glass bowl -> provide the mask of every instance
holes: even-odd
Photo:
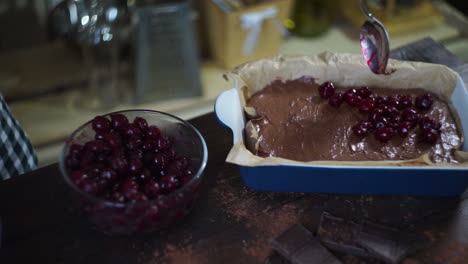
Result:
[[[161,112],[149,110],[125,110],[102,115],[109,119],[112,114],[124,114],[131,123],[137,116],[146,119],[149,126],[154,125],[160,129],[162,135],[172,139],[172,147],[164,152],[174,151],[178,156],[188,157],[188,169],[192,172],[191,179],[186,179],[175,191],[157,196],[152,199],[121,202],[96,196],[79,188],[71,178],[71,170],[67,159],[74,145],[82,146],[87,142],[95,139],[96,132],[92,129],[92,120],[79,127],[64,143],[59,159],[60,170],[68,186],[76,207],[81,215],[95,228],[109,234],[124,234],[147,233],[155,231],[177,222],[189,213],[198,194],[200,184],[207,161],[207,148],[204,139],[198,130],[187,122],[175,116]],[[160,174],[153,177],[160,177],[165,174],[161,171]],[[109,182],[106,188],[112,188]]]

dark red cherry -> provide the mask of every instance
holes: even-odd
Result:
[[[400,110],[405,109],[412,106],[413,102],[412,101],[412,97],[407,95],[403,96],[402,96],[400,100],[400,108],[399,108]]]
[[[420,119],[419,124],[421,128],[422,129],[431,128],[436,129],[440,129],[440,124],[436,124],[435,121],[431,118],[427,116],[424,116],[424,117]]]
[[[319,86],[319,94],[322,98],[327,99],[331,97],[335,92],[335,88],[333,83],[331,82],[326,82]]]
[[[163,193],[169,193],[175,190],[179,185],[179,181],[177,177],[173,176],[162,176],[160,182],[160,186]]]
[[[400,108],[400,101],[402,96],[399,94],[393,94],[387,97],[387,103],[389,106],[393,106],[397,108],[397,109]]]
[[[362,98],[356,94],[350,93],[346,93],[344,96],[344,101],[348,103],[351,106],[355,107],[359,106],[360,102],[361,102]]]
[[[396,108],[398,107],[392,106],[388,107],[387,107],[385,111],[384,109],[384,115],[388,117],[393,117],[400,116],[400,111]]]
[[[157,141],[154,139],[149,138],[151,139],[147,139],[143,142],[142,149],[145,151],[151,151],[155,149],[157,145]]]
[[[439,137],[440,133],[437,129],[429,128],[424,128],[422,132],[422,136],[424,141],[431,144],[435,143]]]
[[[410,131],[412,126],[412,123],[410,122],[403,122],[396,128],[397,132],[400,137],[404,138],[408,137]]]
[[[118,176],[116,172],[110,168],[102,168],[100,172],[100,177],[105,179],[110,183],[116,182],[118,180]]]
[[[371,90],[367,87],[363,87],[359,89],[358,89],[357,93],[364,99],[371,97],[372,93],[373,94]]]
[[[171,147],[172,143],[170,139],[164,136],[162,136],[157,139],[157,148],[160,150],[165,150]]]
[[[133,122],[141,131],[146,131],[147,127],[148,129],[148,124],[146,120],[147,119],[145,119],[141,117],[136,117]]]
[[[142,161],[139,159],[133,159],[128,162],[128,169],[130,173],[135,174],[139,172],[142,169],[143,165]]]
[[[386,98],[381,96],[377,96],[376,99],[376,104],[379,105],[385,105],[387,103],[387,99]]]
[[[413,123],[411,124],[416,124],[418,123],[420,118],[420,114],[418,113],[416,109],[412,108],[407,108],[402,112],[401,117],[402,121],[407,121]]]
[[[96,116],[92,121],[92,127],[95,132],[99,132],[104,133],[108,132],[110,130],[111,126],[110,120],[105,117],[101,116]]]
[[[161,188],[158,182],[151,180],[145,184],[143,188],[143,191],[148,197],[153,198],[154,198],[161,194]]]
[[[150,138],[155,139],[159,138],[160,134],[161,134],[160,130],[157,126],[151,125],[153,126],[149,126],[146,131],[146,136]]]
[[[121,140],[120,136],[115,133],[111,132],[110,132],[104,135],[104,141],[107,142],[110,147],[115,149],[121,146]]]
[[[423,110],[427,110],[432,106],[433,102],[432,95],[428,93],[428,94],[423,95],[416,97],[415,101],[415,105],[418,109]]]
[[[128,162],[125,157],[124,157],[120,155],[115,155],[114,153],[109,159],[109,164],[111,168],[118,172],[125,172],[128,168]]]
[[[126,201],[126,197],[120,192],[118,191],[114,191],[111,196],[111,200],[115,202],[124,203]]]
[[[85,144],[85,149],[92,152],[96,153],[100,153],[105,152],[110,150],[109,145],[104,142],[105,141],[97,140],[93,140],[88,142]]]
[[[104,136],[105,134],[100,132],[96,132],[95,137],[94,136],[95,140],[104,140]]]
[[[367,135],[372,127],[372,123],[368,121],[360,121],[360,122],[352,127],[353,132],[357,135],[363,137]]]
[[[152,164],[158,168],[160,169],[164,169],[166,167],[169,162],[169,160],[166,155],[160,152],[159,153],[155,153],[152,160]]]
[[[368,99],[363,99],[359,104],[359,111],[362,113],[367,113],[374,109],[375,107],[375,99],[373,98],[366,98]]]
[[[121,114],[114,114],[112,115],[111,116],[111,122],[112,128],[118,131],[122,131],[126,129],[127,128],[129,124],[129,120],[128,119],[125,115]]]
[[[375,138],[379,141],[385,143],[389,141],[394,135],[393,129],[392,128],[384,127],[383,128],[379,128],[375,133]]]
[[[140,148],[142,146],[143,142],[140,136],[136,135],[132,136],[131,136],[129,140],[128,140],[126,145],[127,149],[131,150],[135,150]]]
[[[383,116],[379,116],[379,118],[378,116],[373,124],[376,129],[378,129],[383,128],[388,126],[389,122],[388,118],[387,118]]]
[[[120,186],[120,190],[124,196],[131,200],[136,200],[134,199],[138,192],[138,186],[137,182],[130,178],[125,179]]]
[[[343,97],[341,93],[336,93],[330,97],[329,100],[329,104],[334,107],[338,108],[342,103],[343,101]]]
[[[89,174],[84,171],[74,171],[70,173],[70,177],[71,181],[77,185],[77,186],[81,186],[81,184],[85,179],[89,178]]]
[[[139,129],[137,125],[133,124],[129,124],[128,126],[123,132],[125,136],[129,137],[142,134],[141,133],[141,130]]]
[[[142,150],[140,149],[135,149],[137,150],[132,150],[128,152],[128,158],[131,159],[141,159],[139,160],[143,159],[144,154]]]
[[[144,168],[134,176],[140,183],[145,183],[149,181],[152,177],[150,170],[146,168]]]

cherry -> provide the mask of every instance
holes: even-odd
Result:
[[[402,96],[399,94],[393,94],[387,97],[387,104],[390,106],[395,106],[397,109],[400,108],[400,101]]]
[[[141,159],[139,160],[143,159],[143,157],[144,155],[142,150],[140,149],[134,149],[136,150],[132,150],[128,152],[128,158],[131,159]]]
[[[431,128],[434,129],[440,129],[440,123],[438,124],[436,124],[434,120],[431,118],[427,116],[424,116],[424,117],[420,119],[419,124],[422,130],[423,129]]]
[[[131,136],[126,145],[127,149],[131,150],[135,150],[140,148],[142,146],[143,142],[141,138],[142,137],[136,136],[138,135],[134,135],[132,136]]]
[[[431,144],[435,143],[439,137],[440,132],[436,129],[432,128],[424,128],[422,132],[422,136],[424,141]]]
[[[120,172],[124,172],[126,171],[128,167],[128,163],[125,157],[123,157],[120,155],[115,155],[115,154],[109,158],[109,163],[110,167],[116,171]]]
[[[111,196],[111,200],[116,202],[123,203],[126,201],[126,197],[120,192],[116,191],[114,192],[113,192]]]
[[[400,107],[399,109],[401,110],[412,106],[413,102],[412,101],[412,97],[407,95],[403,96],[402,96],[400,100]]]
[[[80,168],[82,169],[86,169],[90,167],[91,167],[91,165],[95,163],[96,157],[93,153],[89,151],[85,151],[81,156],[80,163]]]
[[[128,169],[130,173],[135,174],[139,172],[142,169],[143,165],[142,161],[139,159],[131,159],[128,163]]]
[[[410,129],[411,129],[412,125],[412,123],[410,122],[403,122],[396,128],[397,132],[400,137],[404,138],[408,137]]]
[[[386,98],[381,96],[377,96],[376,99],[376,104],[379,105],[385,105],[387,104],[387,100]]]
[[[432,95],[428,93],[429,94],[426,94],[416,97],[415,101],[415,105],[418,109],[423,110],[427,110],[432,106],[433,102]]]
[[[169,193],[175,190],[179,185],[179,181],[177,177],[173,176],[162,176],[160,180],[160,186],[163,193]]]
[[[372,123],[367,121],[360,121],[360,122],[352,127],[353,132],[357,135],[363,137],[367,135],[372,127]]]
[[[369,98],[362,100],[359,104],[359,111],[362,113],[367,113],[374,109],[375,105],[375,99],[373,98]]]
[[[416,109],[412,108],[407,108],[402,112],[401,117],[403,121],[407,121],[411,123],[412,124],[416,124],[418,123],[420,118],[420,114],[418,113]]]
[[[162,136],[157,139],[157,148],[160,150],[165,150],[171,147],[172,143],[170,139],[166,137]]]
[[[100,153],[105,152],[109,150],[109,145],[107,145],[104,141],[98,140],[95,140],[85,143],[85,149],[92,152],[96,153]]]
[[[364,99],[371,97],[373,93],[368,87],[363,87],[361,88],[357,91],[358,95],[362,97]]]
[[[393,137],[394,133],[393,128],[383,127],[378,129],[377,130],[375,133],[375,138],[379,141],[385,143],[389,141]]]
[[[161,134],[160,130],[157,126],[151,125],[153,126],[149,126],[146,131],[146,136],[149,138],[157,139],[160,135]]]
[[[125,197],[131,200],[135,200],[135,198],[139,192],[138,190],[138,186],[137,182],[130,178],[127,178],[127,179],[123,181],[120,187],[120,190]]]
[[[157,141],[153,139],[147,139],[143,142],[142,147],[142,149],[145,151],[150,151],[154,150],[157,145]]]
[[[135,177],[140,183],[144,183],[148,182],[152,178],[150,170],[146,168],[144,168],[139,172],[137,173]]]
[[[184,162],[177,160],[172,160],[168,165],[165,170],[167,175],[170,175],[178,177],[182,175],[186,165]]]
[[[154,198],[161,194],[161,188],[159,183],[155,181],[151,180],[145,184],[143,188],[143,191],[148,197],[153,198]]]
[[[384,110],[384,115],[388,117],[393,117],[400,116],[400,111],[396,108],[398,107],[392,106],[388,107]]]
[[[354,107],[359,106],[359,104],[362,98],[358,95],[357,90],[353,88],[349,88],[344,94],[343,97],[344,101],[348,103],[349,105]]]
[[[106,141],[111,148],[117,148],[121,146],[121,140],[120,136],[112,132],[110,132],[104,135],[104,141]]]
[[[79,170],[71,172],[70,177],[71,181],[76,184],[76,185],[81,186],[81,184],[85,179],[89,178],[89,175],[84,171],[80,171]]]
[[[116,182],[116,181],[118,178],[118,176],[116,172],[110,168],[103,168],[100,172],[100,177],[105,179],[110,183]]]
[[[137,125],[133,124],[130,124],[123,132],[125,136],[130,137],[132,136],[141,134],[141,132]]]
[[[99,180],[89,179],[90,178],[82,180],[82,181],[80,185],[81,189],[85,192],[93,194],[98,194],[102,192],[106,187],[108,182],[103,179]]]
[[[110,121],[106,117],[100,116],[96,116],[92,121],[92,127],[95,132],[100,132],[104,133],[109,131],[111,127],[111,125]]]
[[[319,86],[319,94],[322,98],[327,99],[331,97],[335,92],[335,88],[333,83],[331,82],[326,82]]]
[[[169,159],[168,159],[167,155],[164,154],[160,152],[159,153],[155,153],[152,160],[152,164],[158,168],[160,169],[164,169],[167,165],[169,163]]]
[[[104,140],[104,136],[105,134],[100,132],[96,132],[95,137],[94,136],[95,140]]]
[[[148,124],[146,120],[147,119],[145,119],[141,117],[136,117],[133,122],[141,131],[146,131],[147,127],[148,129]]]
[[[373,124],[376,129],[378,129],[383,128],[388,126],[389,122],[388,118],[387,118],[383,116],[378,116]]]
[[[332,106],[337,108],[342,104],[343,100],[343,95],[340,93],[336,93],[330,97],[329,100],[329,104]]]
[[[111,118],[111,122],[112,128],[118,131],[122,131],[126,129],[128,127],[129,123],[129,121],[125,115],[121,114],[114,114],[110,116]]]

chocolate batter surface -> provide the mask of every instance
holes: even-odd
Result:
[[[277,80],[252,96],[248,101],[247,105],[255,108],[258,118],[251,120],[258,134],[258,149],[253,152],[262,157],[271,156],[280,157],[300,161],[329,160],[344,161],[395,160],[403,160],[416,158],[428,152],[435,163],[440,163],[444,162],[457,163],[453,151],[461,145],[461,138],[456,126],[455,121],[447,104],[436,98],[432,107],[427,111],[420,113],[426,115],[441,123],[441,134],[439,140],[434,144],[419,141],[419,128],[412,129],[407,138],[402,138],[396,135],[387,143],[382,143],[375,139],[374,134],[370,134],[363,138],[354,134],[351,127],[361,120],[367,120],[367,115],[359,112],[358,108],[349,106],[345,101],[338,109],[328,105],[328,100],[320,98],[317,85],[311,77],[303,77],[297,80],[287,81]],[[374,94],[384,96],[396,93],[415,97],[428,92],[421,89],[393,89],[371,88]],[[344,93],[349,87],[337,87],[336,91]]]

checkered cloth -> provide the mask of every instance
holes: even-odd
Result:
[[[16,119],[14,118],[2,96],[0,94],[0,179],[7,179],[34,169],[37,167],[37,158],[33,148],[27,136]]]

